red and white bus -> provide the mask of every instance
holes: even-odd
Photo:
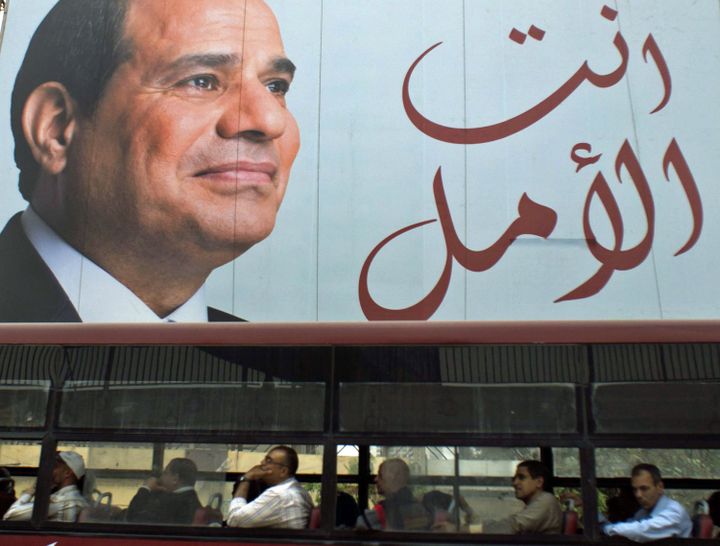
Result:
[[[720,488],[720,403],[720,324],[713,322],[664,322],[540,323],[458,323],[161,325],[157,326],[4,325],[0,332],[0,465],[10,470],[18,492],[37,482],[36,506],[30,522],[0,522],[0,542],[13,545],[164,544],[223,542],[234,544],[598,544],[604,541],[595,517],[614,493],[628,483],[628,470],[637,462],[652,462],[662,469],[668,493],[685,504],[688,510]],[[142,481],[174,457],[192,458],[200,469],[196,489],[203,504],[213,502],[225,515],[235,481],[274,444],[292,445],[300,454],[299,478],[317,504],[319,520],[306,530],[243,529],[201,524],[182,526],[127,523],[122,512]],[[338,521],[338,492],[349,493],[363,510],[378,500],[372,483],[379,464],[388,457],[402,457],[412,470],[411,486],[418,500],[432,490],[469,503],[473,516],[458,513],[442,531],[358,531]],[[554,476],[548,488],[559,497],[564,493],[583,501],[579,521],[560,536],[482,534],[482,521],[505,516],[521,508],[509,483],[516,464],[523,459],[541,459]],[[82,453],[91,479],[85,492],[92,506],[76,523],[56,523],[46,519],[51,475],[57,449]]]

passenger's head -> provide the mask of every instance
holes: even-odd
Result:
[[[410,470],[406,462],[399,458],[390,458],[382,462],[379,467],[376,479],[376,485],[378,494],[386,496],[392,495],[401,489],[407,486],[410,476]]]
[[[288,446],[282,445],[271,448],[262,461],[261,466],[266,473],[261,480],[268,485],[276,485],[296,475],[299,463],[298,455],[294,449]]]
[[[185,458],[174,458],[168,464],[163,471],[160,480],[162,486],[171,491],[175,490],[181,487],[191,487],[195,485],[197,478],[197,466],[191,459]]]
[[[628,485],[623,487],[619,490],[618,494],[612,497],[607,499],[607,520],[612,523],[625,521],[631,518],[637,512],[640,507],[631,487]]]
[[[56,455],[55,465],[53,469],[52,479],[54,487],[57,489],[71,485],[77,485],[84,476],[86,471],[84,461],[81,455],[73,451],[58,451]]]
[[[647,510],[651,510],[664,493],[664,486],[661,474],[657,466],[645,463],[641,463],[633,467],[631,474],[631,486],[636,499],[641,507]]]
[[[707,500],[709,510],[709,514],[715,526],[720,527],[720,491],[715,491]]]
[[[14,485],[15,483],[9,471],[4,467],[0,467],[0,492],[11,496],[15,495]]]
[[[536,460],[526,460],[517,465],[515,474],[512,480],[512,484],[517,498],[527,503],[539,492],[541,492],[546,484],[549,483],[550,473],[546,465],[540,461]]]
[[[190,271],[210,270],[234,258],[271,233],[299,144],[299,133],[294,118],[286,108],[285,99],[295,68],[285,56],[277,22],[263,0],[60,0],[37,31],[18,77],[13,98],[13,122],[18,164],[22,171],[22,192],[47,222],[84,253],[103,266],[108,253],[129,252],[134,259],[179,260]]]

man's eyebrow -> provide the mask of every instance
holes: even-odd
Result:
[[[217,68],[223,66],[234,66],[240,63],[239,57],[234,54],[206,53],[208,54],[190,54],[179,57],[164,67],[166,71],[170,72],[181,71],[185,69],[197,67]]]
[[[276,72],[287,73],[290,77],[294,76],[296,69],[295,64],[287,58],[283,57],[278,57],[273,59],[271,64],[272,70]]]

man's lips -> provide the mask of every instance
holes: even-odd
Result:
[[[241,161],[215,165],[209,167],[198,172],[195,176],[203,178],[229,182],[254,183],[261,184],[272,183],[274,177],[277,171],[277,166],[271,162],[259,162]]]

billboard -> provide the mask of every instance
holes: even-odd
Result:
[[[53,277],[64,276],[65,304],[17,319],[17,290],[0,300],[15,309],[2,320],[59,320],[108,321],[195,320],[206,306],[254,321],[720,319],[719,240],[720,108],[716,107],[720,70],[720,6],[716,1],[572,0],[268,0],[284,44],[278,49],[272,23],[259,0],[208,0],[187,9],[186,19],[209,31],[182,39],[182,5],[154,0],[145,25],[134,30],[132,4],[122,23],[138,35],[109,77],[96,117],[79,111],[71,142],[52,141],[68,151],[67,166],[49,162],[38,201],[41,219],[70,243],[73,266],[51,254]],[[33,33],[55,0],[15,1],[10,3],[0,62],[0,168],[4,182],[0,218],[3,224],[28,205],[18,190],[10,112],[12,87]],[[182,97],[177,82],[148,84],[148,68],[202,56],[203,67],[183,78]],[[172,170],[191,169],[204,184],[231,182],[232,190],[178,185]],[[76,214],[64,221],[56,203],[76,194]],[[275,186],[261,213],[256,205],[265,194],[257,186],[269,177]],[[1,249],[0,267],[11,270],[18,254]],[[216,156],[222,148],[241,163],[230,168]],[[288,58],[292,65],[275,62],[272,82],[266,76],[269,61]],[[117,312],[104,303],[110,292],[112,301],[128,296]],[[134,73],[148,93],[131,95]],[[212,201],[220,193],[234,201],[231,207]],[[221,39],[235,23],[234,45]],[[230,71],[222,55],[242,59]],[[53,193],[57,179],[74,189]],[[107,274],[122,285],[107,287]],[[232,242],[218,241],[232,231]],[[223,112],[220,103],[237,105]],[[165,16],[178,24],[163,26]]]

